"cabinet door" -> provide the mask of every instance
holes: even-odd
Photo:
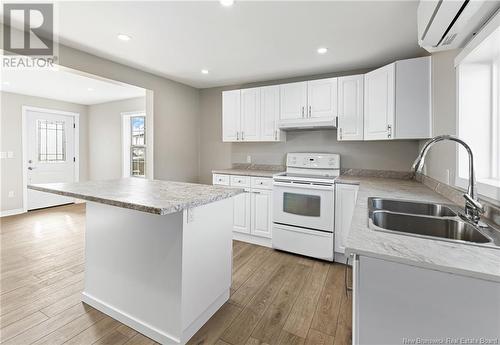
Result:
[[[244,141],[255,141],[259,140],[260,132],[260,95],[261,91],[260,88],[253,88],[249,89],[241,89],[241,128],[240,139]]]
[[[260,236],[264,237],[271,238],[272,220],[272,190],[253,190],[251,197],[251,214],[252,212],[251,223],[252,235]]]
[[[394,124],[395,104],[395,67],[394,63],[365,74],[364,82],[364,139],[369,140],[392,139],[393,128]]]
[[[231,91],[224,91],[222,94],[222,113],[223,121],[222,125],[223,141],[227,142],[233,141],[237,141],[239,137],[239,133],[241,125],[240,108],[240,90],[233,90]]]
[[[364,125],[363,112],[363,87],[364,75],[354,75],[356,76],[351,76],[339,78],[338,85],[338,103],[339,103],[337,136],[338,140],[363,140],[363,129]]]
[[[345,244],[350,228],[357,197],[358,187],[357,185],[343,184],[338,183],[335,187],[336,189],[335,193],[336,197],[335,204],[335,252],[343,254],[345,253]]]
[[[250,192],[244,192],[234,197],[234,211],[233,230],[238,232],[250,234],[250,208],[251,207],[250,202]]]
[[[307,118],[326,119],[332,119],[337,116],[338,106],[337,98],[338,94],[337,90],[338,86],[338,78],[327,78],[318,80],[308,81],[308,97]]]
[[[267,87],[261,87],[261,113],[260,140],[265,141],[279,141],[280,131],[278,128],[279,113],[280,105],[279,95],[280,96],[279,86],[271,86]]]
[[[305,118],[305,114],[307,101],[307,82],[299,82],[297,83],[293,83],[280,85],[280,121],[284,122],[292,120],[302,119]]]

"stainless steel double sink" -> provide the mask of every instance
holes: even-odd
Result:
[[[369,227],[374,230],[432,239],[497,248],[500,248],[500,231],[487,224],[476,225],[463,217],[460,208],[453,205],[381,198],[377,197],[368,197],[369,221]]]

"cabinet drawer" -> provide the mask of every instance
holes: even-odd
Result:
[[[213,174],[213,185],[220,185],[229,186],[230,184],[230,177],[229,175]]]
[[[271,178],[253,177],[251,179],[251,186],[252,188],[267,189],[272,189],[272,180]]]
[[[246,176],[242,176],[236,175],[235,176],[231,176],[231,180],[230,185],[233,187],[243,187],[241,188],[248,187],[249,189],[250,185],[250,177]]]

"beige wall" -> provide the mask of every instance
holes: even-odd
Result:
[[[15,157],[11,158],[1,159],[1,183],[0,187],[1,199],[0,212],[11,210],[22,209],[22,201],[23,191],[22,178],[23,174],[22,151],[22,106],[31,106],[79,113],[80,135],[79,134],[80,166],[79,173],[81,182],[88,178],[88,152],[87,148],[88,126],[87,106],[71,103],[5,92],[0,92],[1,97],[0,132],[1,137],[0,144],[2,152],[12,151]],[[14,191],[14,197],[10,198],[8,196],[9,191]]]
[[[456,135],[456,78],[454,64],[454,59],[460,51],[459,49],[438,53],[432,54],[432,67],[433,129],[433,135],[449,134]],[[444,183],[448,183],[448,175],[447,171],[449,171],[449,183],[454,186],[456,160],[455,156],[456,148],[456,144],[451,142],[441,142],[434,146],[429,153],[426,159],[425,171],[427,175]]]
[[[223,90],[240,88],[240,85],[231,87],[203,89],[200,95],[201,116],[200,135],[200,183],[211,183],[211,170],[230,167],[232,163],[245,163],[248,154],[252,157],[252,162],[262,164],[283,164],[287,152],[331,152],[341,154],[341,162],[342,168],[357,168],[408,171],[418,152],[418,141],[403,141],[353,142],[338,142],[336,138],[337,130],[305,130],[288,132],[286,143],[222,143],[222,108],[221,99]],[[292,80],[271,82],[275,84]],[[260,84],[243,86],[255,86]]]
[[[61,65],[111,79],[142,87],[153,91],[154,133],[154,178],[161,179],[194,182],[198,181],[199,139],[199,116],[200,112],[199,95],[199,90],[183,84],[104,59],[73,49],[60,45],[59,52]]]
[[[122,112],[145,111],[145,97],[110,102],[88,106],[89,164],[89,180],[100,180],[121,178],[122,174]]]

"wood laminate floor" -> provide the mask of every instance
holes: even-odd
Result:
[[[31,212],[21,215],[1,218],[0,289],[0,340],[2,344],[45,344],[49,345],[66,344],[108,344],[147,345],[155,342],[80,301],[80,294],[83,289],[85,208],[84,203]],[[231,298],[198,332],[188,344],[246,345],[275,344],[339,345],[351,343],[351,296],[346,296],[344,278],[345,266],[310,259],[236,241],[233,248],[233,270]]]

